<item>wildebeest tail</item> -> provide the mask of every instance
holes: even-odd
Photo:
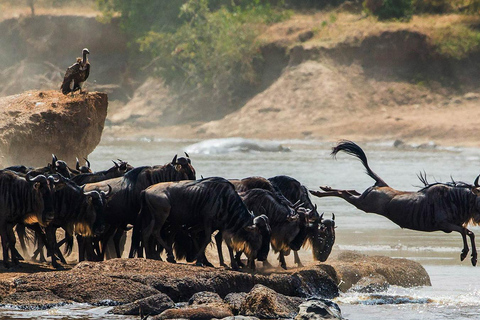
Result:
[[[364,166],[368,175],[376,181],[375,186],[382,187],[387,187],[388,185],[375,173],[371,170],[368,164],[367,158],[363,150],[355,143],[351,141],[347,140],[341,140],[332,150],[331,154],[334,158],[338,152],[342,151],[353,156],[354,156],[360,160]]]
[[[28,253],[26,245],[26,240],[32,242],[33,244],[33,237],[32,235],[27,233],[26,228],[24,224],[17,224],[15,228],[16,232],[18,236],[21,247],[24,254]]]

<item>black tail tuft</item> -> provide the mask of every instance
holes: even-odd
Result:
[[[341,140],[337,145],[337,146],[332,149],[331,155],[335,158],[338,152],[342,151],[357,158],[361,161],[365,168],[368,175],[376,181],[375,187],[376,186],[380,187],[384,186],[388,186],[380,177],[371,170],[368,164],[367,158],[363,150],[355,143],[351,141],[347,140]]]

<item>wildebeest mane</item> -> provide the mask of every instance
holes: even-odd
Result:
[[[38,210],[38,200],[33,192],[31,192],[31,188],[28,182],[11,171],[3,170],[0,173],[0,196],[3,203],[11,214],[14,211],[17,215],[21,215]]]
[[[84,230],[86,227],[82,224],[85,222],[87,213],[87,204],[85,201],[85,195],[82,188],[69,179],[63,178],[62,181],[65,185],[62,187],[56,189],[54,202],[55,218],[53,222],[55,224],[65,228],[65,230],[71,234],[77,226],[78,227],[82,228],[81,233],[90,233],[92,230]]]
[[[286,199],[293,203],[300,201],[302,207],[310,210],[316,216],[318,216],[318,213],[308,194],[308,189],[297,180],[291,177],[284,175],[280,175],[268,179],[273,185],[277,189],[281,192]]]

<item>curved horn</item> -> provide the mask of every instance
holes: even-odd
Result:
[[[118,167],[119,169],[119,166],[113,159],[112,161],[117,169]]]
[[[57,157],[53,154],[52,155],[52,167],[55,167],[56,163],[56,161],[58,161]]]
[[[332,213],[332,220],[335,220],[335,215],[336,214]]]
[[[80,165],[78,157],[76,157],[76,170],[80,170]]]
[[[321,222],[323,218],[324,213],[322,213],[319,218],[320,223]]]
[[[187,152],[184,152],[184,154],[185,154],[188,159],[189,157],[189,156]]]
[[[26,178],[26,181],[30,182],[34,182],[47,181],[47,178],[43,175],[39,175],[37,176],[32,179],[28,173],[25,178]]]
[[[478,183],[479,181],[480,175],[478,175],[475,180],[474,182],[474,186],[478,188],[479,187],[480,187]]]
[[[108,192],[101,191],[104,195],[106,197],[110,196],[111,192],[112,192],[112,188],[110,184],[107,184],[108,188]]]
[[[83,159],[87,162],[86,163],[88,168],[92,167],[91,166],[91,165],[88,159],[86,158]]]
[[[177,155],[175,155],[171,163],[173,165],[175,165],[177,162]]]

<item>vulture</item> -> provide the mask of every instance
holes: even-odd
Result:
[[[87,58],[87,54],[89,54],[89,50],[85,47],[82,52],[84,58],[77,58],[76,62],[72,66],[68,67],[65,73],[64,79],[60,89],[65,95],[71,92],[75,92],[79,89],[81,94],[83,86],[89,75],[90,69],[90,64]]]

